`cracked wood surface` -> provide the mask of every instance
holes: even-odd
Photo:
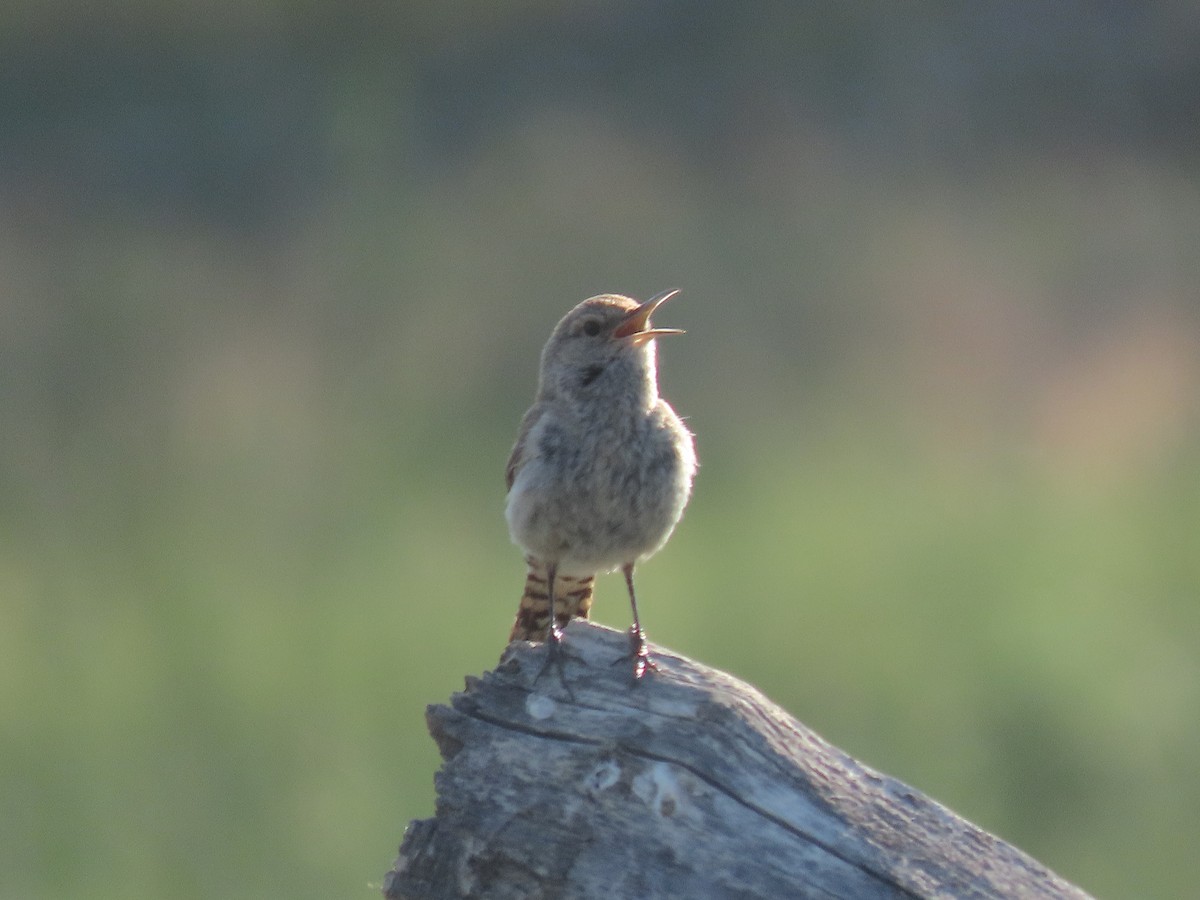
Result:
[[[1086,898],[1084,893],[1020,851],[962,819],[914,789],[865,767],[818,736],[750,686],[722,673],[653,646],[660,671],[632,685],[626,635],[592,623],[572,621],[567,633],[566,687],[554,666],[541,673],[546,649],[523,642],[511,643],[496,670],[468,680],[465,691],[427,710],[427,724],[446,762],[436,778],[436,818],[409,823],[394,869],[384,879],[387,898],[649,898]]]

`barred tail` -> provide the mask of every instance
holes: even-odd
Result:
[[[530,556],[525,558],[529,568],[523,593],[509,640],[526,640],[538,642],[546,640],[549,623],[549,598],[547,590],[548,569],[544,564]],[[588,619],[593,598],[594,575],[572,576],[557,573],[554,584],[554,602],[556,623],[561,629],[574,617]]]

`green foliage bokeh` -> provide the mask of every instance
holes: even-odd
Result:
[[[503,527],[503,463],[536,379],[537,353],[558,316],[588,294],[684,289],[659,318],[690,333],[660,348],[663,390],[695,429],[702,466],[693,503],[670,545],[638,574],[651,639],[746,679],[851,754],[918,787],[1101,897],[1187,897],[1197,880],[1200,730],[1200,314],[1200,184],[1192,145],[1197,77],[1181,55],[1200,18],[1170,3],[1131,7],[1114,21],[1071,3],[1034,21],[919,4],[905,11],[621,4],[570,11],[532,2],[463,17],[431,3],[382,8],[257,4],[216,9],[119,3],[108,21],[80,21],[52,5],[18,4],[6,14],[0,233],[0,897],[373,897],[409,819],[432,815],[437,756],[422,714],[500,656],[524,571]],[[624,627],[623,589],[616,578],[599,582],[597,618]]]

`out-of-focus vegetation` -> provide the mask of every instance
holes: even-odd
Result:
[[[66,3],[8,4],[0,49],[0,897],[372,897],[408,819],[431,815],[436,754],[421,713],[499,657],[524,573],[503,526],[503,464],[551,325],[590,293],[685,289],[661,319],[690,333],[661,347],[663,389],[696,430],[703,465],[692,507],[669,547],[638,576],[652,638],[749,680],[850,753],[923,789],[1102,897],[1187,897],[1199,880],[1200,804],[1200,251],[1200,14],[1191,3],[993,5],[581,4],[112,4],[96,19]],[[601,581],[597,616],[619,627],[627,620],[619,583]]]

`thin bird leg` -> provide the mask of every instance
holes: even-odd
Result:
[[[557,563],[547,563],[547,596],[549,620],[545,642],[547,647],[547,657],[535,679],[535,684],[544,674],[547,668],[552,664],[556,667],[561,682],[568,695],[574,701],[574,695],[566,679],[564,663],[565,652],[562,646],[562,632],[557,625],[555,613],[555,604],[554,600]]]
[[[548,621],[546,642],[551,649],[549,654],[553,656],[557,647],[561,641],[561,632],[557,626],[555,611],[555,586],[557,567],[556,563],[547,563],[547,585]]]
[[[643,677],[647,670],[658,672],[658,668],[649,654],[645,633],[640,624],[633,581],[633,564],[629,563],[622,567],[628,589],[630,598],[633,617],[633,623],[628,632],[630,643],[630,655],[633,660],[633,677],[635,682]]]

